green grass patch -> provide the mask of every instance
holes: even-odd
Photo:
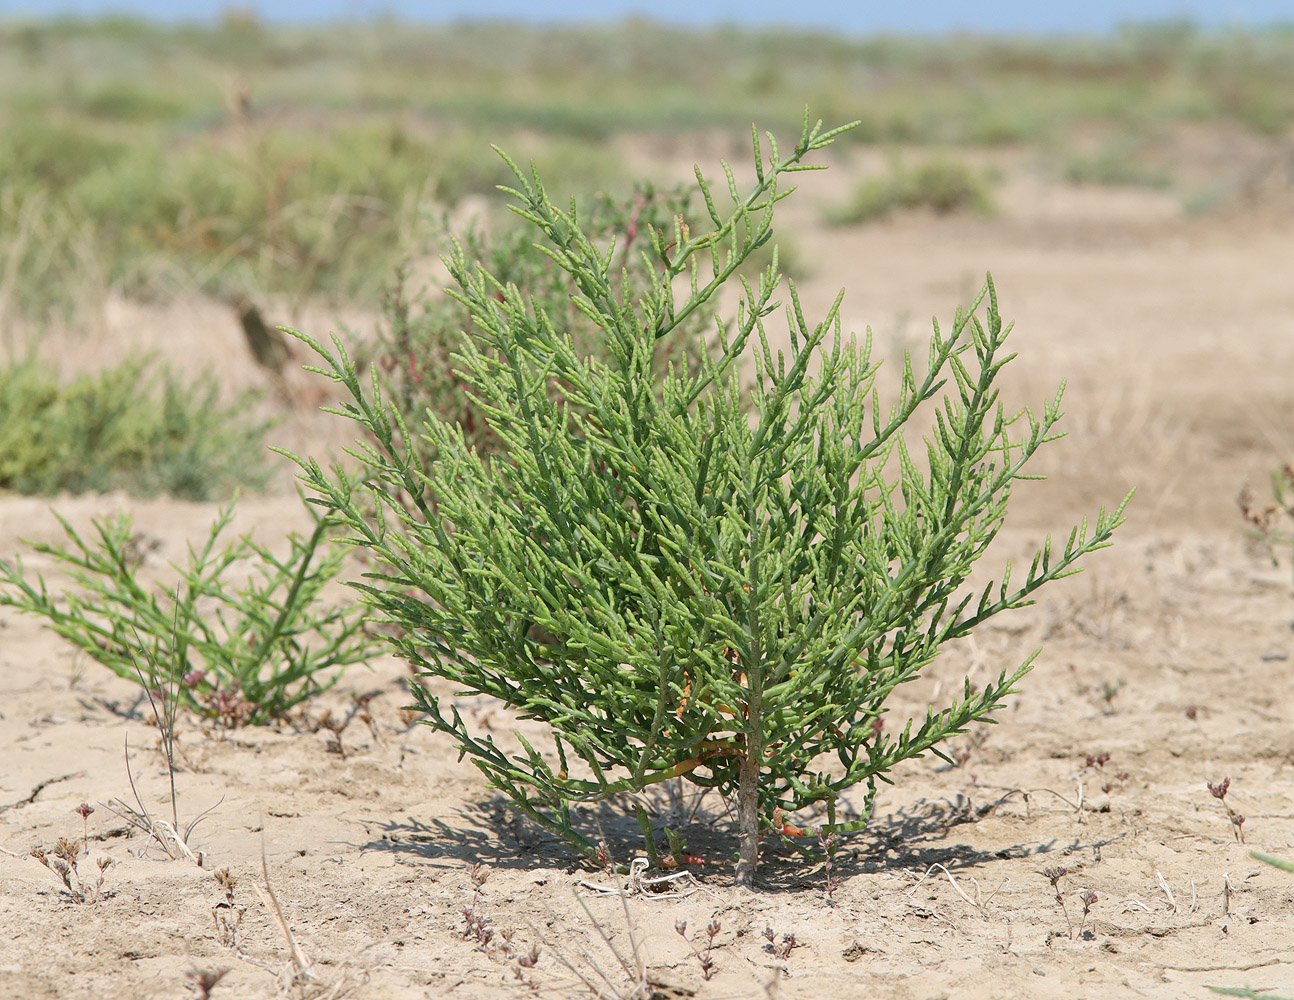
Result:
[[[990,178],[961,161],[935,157],[909,169],[894,161],[887,176],[862,180],[845,206],[829,214],[828,221],[836,225],[850,225],[885,217],[897,209],[929,209],[938,214],[947,214],[959,211],[991,212],[993,208]]]
[[[137,496],[169,495],[179,499],[206,500],[230,495],[239,487],[261,488],[269,478],[263,437],[268,425],[247,418],[248,396],[222,406],[217,401],[218,385],[208,377],[189,383],[167,371],[156,372],[148,359],[133,358],[115,367],[63,382],[53,368],[30,358],[0,369],[0,490],[42,495],[123,490]]]
[[[1165,189],[1173,185],[1173,176],[1168,170],[1149,161],[1143,151],[1144,144],[1127,138],[1115,138],[1105,142],[1095,154],[1088,156],[1073,156],[1065,164],[1063,174],[1068,182],[1081,185],[1123,186]]]

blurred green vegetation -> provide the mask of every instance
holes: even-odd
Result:
[[[941,215],[964,210],[987,213],[993,209],[991,177],[958,160],[936,157],[913,167],[905,167],[896,160],[891,162],[888,176],[864,179],[856,188],[846,204],[828,215],[827,221],[836,225],[850,225],[886,216],[896,209],[927,208]]]
[[[74,305],[86,279],[78,262],[94,260],[98,284],[139,298],[164,297],[189,288],[220,296],[279,294],[299,300],[320,296],[343,302],[375,302],[395,265],[419,249],[425,227],[423,204],[453,205],[470,193],[490,193],[509,176],[483,137],[457,126],[436,138],[382,117],[326,117],[316,121],[244,121],[177,140],[158,127],[134,136],[135,127],[68,117],[21,116],[10,121],[0,135],[0,259],[7,301],[27,315]],[[528,143],[530,155],[570,190],[590,191],[623,174],[616,155],[576,140]]]
[[[1134,133],[1146,124],[1193,120],[1226,121],[1268,135],[1294,126],[1294,26],[1254,33],[1202,31],[1180,22],[1130,27],[1101,38],[865,38],[727,27],[690,32],[640,20],[584,27],[526,27],[495,23],[419,26],[392,20],[317,27],[268,27],[249,15],[229,15],[213,25],[163,25],[121,17],[0,22],[0,317],[74,309],[89,290],[117,289],[135,296],[165,296],[193,288],[212,294],[278,295],[376,305],[396,263],[426,247],[426,203],[445,208],[508,179],[487,145],[494,141],[539,162],[554,195],[626,188],[631,173],[608,139],[626,132],[652,135],[664,154],[687,145],[686,130],[745,130],[754,117],[778,130],[795,126],[806,103],[827,121],[862,120],[851,141],[926,145],[1054,143],[1078,126],[1096,123]],[[1117,177],[1117,156],[1107,155],[1068,171],[1083,181]]]
[[[1072,183],[1086,185],[1126,186],[1162,189],[1172,186],[1173,178],[1168,169],[1151,161],[1144,153],[1145,143],[1140,139],[1128,136],[1115,136],[1106,140],[1095,153],[1088,155],[1076,155],[1069,158],[1064,167],[1064,178]]]
[[[154,372],[147,358],[132,358],[115,367],[63,382],[52,368],[30,357],[0,368],[0,489],[29,494],[104,492],[119,489],[141,497],[167,494],[178,499],[205,500],[230,497],[239,487],[261,488],[269,478],[263,437],[268,426],[247,416],[250,397],[243,397],[226,406],[217,404],[218,385],[208,376],[189,383],[168,371]]]

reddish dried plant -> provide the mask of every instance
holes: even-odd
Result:
[[[106,871],[116,862],[107,856],[100,857],[96,863],[98,874],[93,884],[87,884],[80,875],[78,864],[81,854],[81,846],[74,841],[61,837],[57,839],[52,858],[41,845],[33,846],[29,854],[53,873],[62,883],[74,903],[84,904],[97,902],[104,898],[103,887]]]
[[[702,976],[705,981],[709,981],[717,970],[712,954],[716,936],[720,933],[722,926],[718,920],[712,919],[703,932],[707,935],[707,942],[704,951],[699,949],[694,940],[687,938],[687,920],[676,920],[675,925],[675,931],[689,944],[700,966]]]
[[[1244,816],[1236,812],[1227,800],[1227,796],[1230,786],[1230,777],[1224,777],[1223,781],[1217,784],[1210,782],[1206,783],[1211,794],[1223,804],[1237,841],[1241,844],[1245,843],[1243,827],[1246,820]]]

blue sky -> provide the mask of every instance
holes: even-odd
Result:
[[[798,3],[793,0],[721,0],[717,3],[680,0],[463,0],[240,0],[226,5],[208,0],[0,0],[0,15],[95,14],[111,11],[171,19],[213,19],[223,6],[248,6],[270,21],[311,21],[362,18],[388,13],[419,21],[442,21],[465,17],[558,21],[609,19],[632,13],[647,14],[657,20],[685,24],[705,24],[723,21],[753,25],[783,24],[828,28],[860,34],[882,31],[941,33],[961,29],[991,32],[1104,32],[1123,22],[1186,17],[1204,26],[1260,26],[1277,21],[1294,22],[1294,0],[1091,0],[1050,4],[1029,0],[996,0],[978,5],[961,0],[919,0]]]

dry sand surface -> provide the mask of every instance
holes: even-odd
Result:
[[[181,823],[211,809],[191,837],[203,863],[167,860],[106,807],[129,794],[124,739],[141,797],[157,811],[167,802],[166,764],[134,688],[12,611],[0,612],[0,998],[180,998],[196,994],[187,973],[228,968],[213,998],[590,996],[571,966],[607,996],[635,996],[622,962],[644,961],[653,997],[1205,998],[1208,984],[1294,990],[1294,878],[1250,859],[1249,848],[1294,857],[1294,633],[1290,577],[1246,544],[1235,509],[1236,492],[1294,456],[1294,230],[1283,193],[1190,218],[1167,193],[1068,188],[1041,178],[1027,157],[1002,153],[1002,209],[995,218],[904,216],[857,230],[825,231],[815,224],[816,203],[841,196],[857,163],[807,182],[801,203],[788,202],[802,256],[819,264],[802,288],[811,313],[847,285],[846,325],[872,325],[879,353],[923,345],[929,315],[947,318],[991,269],[1021,355],[1007,384],[1012,400],[1037,403],[1067,377],[1068,437],[1038,458],[1051,480],[1019,489],[995,559],[1017,555],[1137,486],[1128,524],[1082,575],[1048,588],[1038,606],[1003,618],[945,655],[890,713],[897,720],[961,681],[1012,666],[1040,644],[1044,652],[999,722],[956,742],[960,767],[929,759],[902,766],[881,793],[873,826],[837,858],[840,887],[829,900],[823,870],[769,849],[760,892],[734,890],[722,801],[660,797],[657,808],[697,814],[689,847],[713,862],[669,882],[628,881],[579,867],[562,846],[510,812],[444,739],[404,718],[406,668],[388,657],[352,671],[312,714],[372,691],[373,727],[352,723],[338,753],[328,730],[255,728],[221,735],[182,719],[177,779]],[[132,509],[138,529],[159,545],[148,563],[159,574],[205,531],[215,506],[108,498],[0,498],[0,554],[59,536],[51,506],[79,525],[109,511]],[[161,311],[117,303],[84,358],[145,344],[182,363],[210,359],[238,384],[259,378],[227,311],[198,303]],[[110,857],[101,900],[78,906],[28,850],[82,834],[80,802],[90,802],[88,869]],[[306,520],[287,487],[279,496],[243,500],[238,523],[270,542]],[[313,411],[319,387],[301,379],[282,439],[297,447],[345,436]],[[263,865],[308,974],[292,983],[290,945],[262,899]],[[508,742],[512,725],[494,706],[460,698],[465,716]],[[1246,846],[1205,784],[1227,778]],[[710,981],[675,923],[705,952],[705,926],[716,921]],[[464,936],[466,906],[494,929],[488,945]],[[226,868],[235,880],[230,908],[214,874]],[[472,862],[491,866],[478,895],[468,875]],[[1062,906],[1042,870],[1061,866]],[[537,945],[540,961],[525,971],[512,959]],[[322,313],[301,320],[321,335],[332,325]],[[607,813],[608,836],[628,827]]]

